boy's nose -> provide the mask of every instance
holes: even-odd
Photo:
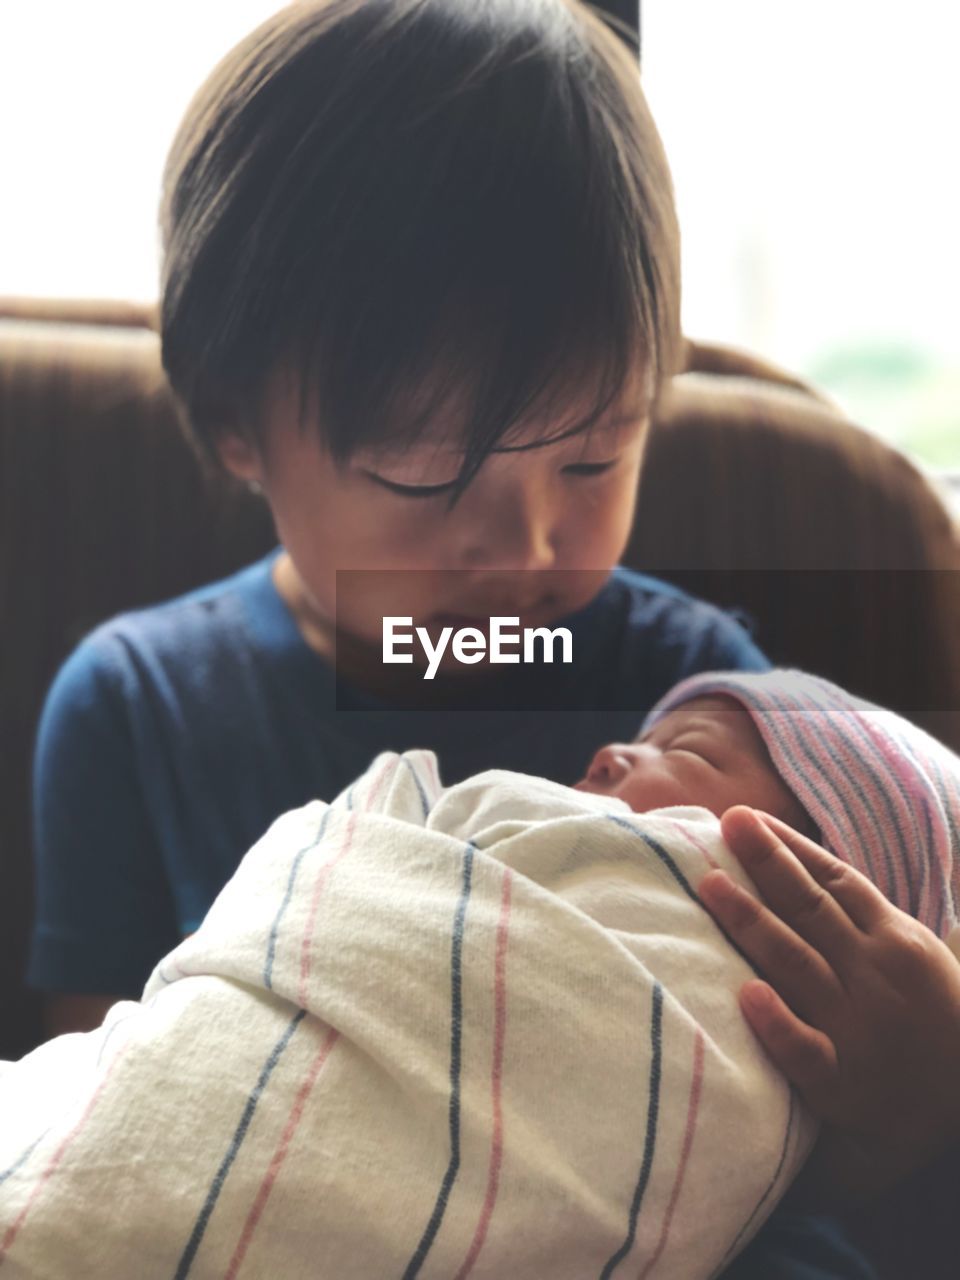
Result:
[[[530,499],[523,501],[498,503],[493,509],[487,509],[471,530],[462,547],[461,560],[465,568],[521,571],[544,570],[556,567],[557,558],[554,533],[555,519],[549,503]]]

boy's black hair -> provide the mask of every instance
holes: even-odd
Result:
[[[264,397],[277,370],[293,370],[299,386],[301,426],[309,403],[322,439],[340,463],[361,447],[415,441],[424,430],[454,432],[464,451],[461,488],[491,451],[534,414],[559,426],[547,439],[587,428],[610,406],[639,368],[657,385],[679,354],[679,243],[668,164],[641,91],[635,57],[599,16],[576,0],[300,0],[266,21],[221,61],[188,108],[166,163],[161,220],[163,255],[161,322],[163,363],[196,440],[211,458],[224,430],[261,440]]]

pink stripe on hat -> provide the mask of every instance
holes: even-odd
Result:
[[[720,694],[732,697],[748,711],[766,745],[775,769],[818,827],[825,847],[864,871],[900,907],[944,937],[956,925],[960,890],[960,759],[931,736],[894,713],[859,699],[820,677],[781,668],[763,673],[706,673],[680,682],[654,707],[644,722],[642,732],[676,707],[697,697]]]

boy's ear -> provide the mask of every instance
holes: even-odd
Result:
[[[262,478],[262,463],[259,452],[253,443],[235,431],[226,430],[219,433],[215,440],[215,447],[223,467],[235,477],[247,483],[259,483]]]
[[[193,396],[189,410],[190,423],[194,430],[213,451],[226,471],[242,482],[259,484],[262,476],[262,462],[251,424],[244,419],[240,404],[232,397],[209,392]]]

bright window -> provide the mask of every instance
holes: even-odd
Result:
[[[811,378],[836,398],[857,420],[893,439],[930,464],[960,470],[960,180],[955,155],[960,102],[953,9],[939,0],[810,0],[792,5],[757,0],[643,0],[643,82],[673,167],[684,245],[684,328],[692,336],[745,346]]]
[[[952,8],[941,0],[813,0],[791,5],[753,0],[643,0],[644,83],[672,160],[684,237],[685,327],[692,336],[742,345],[815,379],[855,416],[935,465],[960,469],[960,326],[953,311],[960,292],[960,185],[953,133],[960,116],[960,78],[955,74]],[[0,294],[153,299],[157,288],[156,208],[163,157],[188,99],[222,53],[278,6],[273,0],[87,0],[0,5],[0,110],[5,188],[0,245]]]
[[[58,0],[37,3],[0,0],[0,103],[2,167],[5,176],[0,245],[0,294],[62,297],[110,297],[147,301],[158,296],[157,209],[163,161],[176,128],[192,95],[221,56],[280,5],[274,0]]]

